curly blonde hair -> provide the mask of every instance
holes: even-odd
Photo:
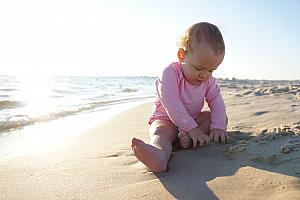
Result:
[[[225,46],[222,35],[220,31],[217,26],[214,25],[207,22],[201,22],[193,25],[189,28],[188,28],[180,39],[178,43],[179,49],[183,49],[186,53],[192,52],[196,49],[196,45],[198,45],[202,42],[204,41],[208,43],[217,55],[219,55],[225,53]]]

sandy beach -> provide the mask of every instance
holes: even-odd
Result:
[[[225,102],[229,119],[228,132],[230,136],[230,144],[211,144],[203,148],[183,150],[174,145],[172,157],[169,163],[169,171],[162,173],[154,173],[147,171],[132,153],[130,145],[132,137],[136,137],[148,142],[148,116],[151,110],[152,104],[148,103],[121,113],[108,121],[95,126],[67,140],[63,146],[59,148],[53,147],[52,151],[23,156],[4,158],[0,159],[0,199],[26,199],[30,200],[51,199],[212,199],[283,199],[295,200],[300,198],[300,189],[300,85],[277,81],[273,82],[227,81],[222,79],[219,83]]]

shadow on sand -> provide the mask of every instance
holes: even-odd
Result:
[[[232,176],[242,167],[250,166],[254,168],[298,178],[296,184],[297,188],[300,184],[300,168],[295,166],[300,166],[300,156],[299,151],[293,151],[288,154],[279,153],[279,145],[286,143],[292,137],[286,136],[276,138],[276,142],[271,141],[261,144],[262,143],[253,142],[255,138],[248,135],[249,134],[238,131],[233,131],[228,134],[233,138],[230,144],[214,144],[195,150],[179,150],[174,147],[172,157],[169,163],[169,171],[162,173],[155,173],[169,193],[174,196],[175,199],[189,200],[194,199],[202,199],[209,200],[218,199],[215,193],[208,187],[207,183],[218,177]],[[244,149],[240,150],[234,150],[234,147],[238,144],[243,144]],[[299,139],[299,136],[293,138]]]

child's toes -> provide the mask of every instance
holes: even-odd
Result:
[[[181,147],[182,145],[182,148],[186,149],[190,147],[190,143],[188,142],[186,143],[182,143]]]
[[[188,145],[189,142],[188,139],[183,139],[181,142],[181,144],[185,146]]]
[[[185,133],[183,132],[179,132],[178,134],[178,138],[181,139],[182,139],[183,136],[185,136]]]
[[[181,143],[181,147],[184,149],[188,148],[188,144],[186,143]]]
[[[185,148],[190,148],[188,147],[192,144],[191,143],[190,139],[186,133],[182,132],[181,131],[178,135],[179,139],[179,142],[182,148],[187,149]]]

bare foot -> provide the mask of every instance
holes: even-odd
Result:
[[[190,138],[187,134],[188,133],[182,132],[180,132],[178,133],[179,143],[183,149],[186,149],[190,147],[192,143],[191,139]]]
[[[162,172],[167,170],[167,162],[168,160],[166,159],[163,151],[149,144],[144,143],[143,141],[135,138],[133,138],[131,147],[137,159],[141,161],[150,171],[155,172]]]

